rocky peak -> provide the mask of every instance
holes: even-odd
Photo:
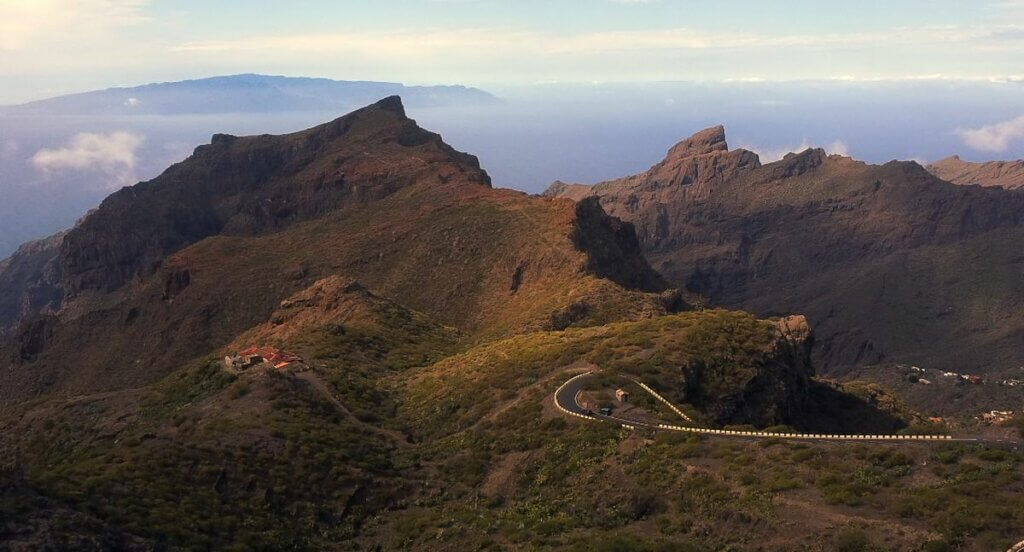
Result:
[[[730,151],[726,141],[724,128],[720,125],[703,130],[680,142],[671,148],[665,158],[639,178],[646,187],[657,188],[665,187],[676,188],[687,197],[693,199],[702,199],[708,197],[714,188],[726,181],[750,170],[760,167],[759,157],[752,152],[741,149]]]
[[[699,131],[690,137],[679,142],[669,149],[665,159],[682,159],[715,152],[724,152],[728,151],[724,126],[720,125]]]

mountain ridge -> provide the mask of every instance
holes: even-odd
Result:
[[[648,260],[673,284],[708,297],[710,303],[746,310],[762,316],[798,312],[808,315],[820,338],[815,360],[826,373],[845,373],[857,366],[906,362],[952,369],[958,367],[1005,372],[1024,362],[1016,343],[1024,328],[1011,314],[1024,303],[1024,288],[1014,276],[1019,257],[1010,253],[1016,236],[1024,236],[1024,196],[1014,191],[954,185],[938,179],[917,163],[895,161],[875,166],[814,148],[768,164],[736,163],[727,178],[717,179],[713,171],[691,185],[656,177],[650,172],[589,186],[555,183],[546,195],[576,199],[596,195],[609,214],[633,223]],[[970,306],[970,316],[960,319],[947,313]],[[972,269],[984,262],[992,263],[984,273]],[[952,344],[959,344],[922,347],[922,343]],[[709,155],[724,158],[720,149]]]
[[[926,167],[931,173],[944,180],[957,184],[966,185],[997,186],[1008,189],[1019,189],[1024,188],[1024,160],[1008,161],[968,162],[963,160],[956,154],[931,164]]]

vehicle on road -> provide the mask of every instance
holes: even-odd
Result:
[[[613,410],[609,407],[603,407],[599,409],[599,413],[604,416],[610,416]]]

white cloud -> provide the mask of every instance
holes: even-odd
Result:
[[[975,150],[999,152],[1007,150],[1011,142],[1017,139],[1024,138],[1024,114],[1014,119],[980,127],[975,129],[966,129],[960,128],[955,131],[966,145]]]
[[[63,147],[54,149],[41,149],[32,156],[31,161],[34,167],[47,174],[64,170],[96,171],[110,178],[109,187],[114,188],[132,183],[134,179],[136,160],[136,151],[144,141],[144,137],[138,134],[124,131],[107,133],[89,133],[85,132],[77,134]]]
[[[846,156],[850,155],[848,146],[844,141],[837,139],[825,146],[817,146],[805,139],[797,147],[789,146],[761,148],[753,145],[743,145],[741,148],[757,153],[762,163],[768,163],[780,160],[786,155],[790,153],[798,153],[806,150],[810,148],[820,147],[826,151],[826,153]]]

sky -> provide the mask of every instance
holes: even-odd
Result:
[[[412,84],[524,85],[558,82],[773,81],[816,79],[861,80],[959,79],[970,80],[1024,80],[1024,0],[885,0],[831,1],[773,0],[301,0],[277,1],[227,0],[0,0],[0,105],[84,90],[243,72],[396,81]]]

